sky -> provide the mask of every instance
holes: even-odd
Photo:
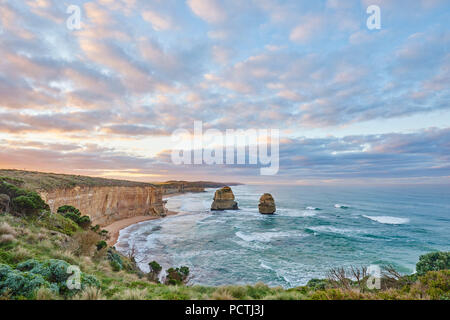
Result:
[[[291,0],[128,0],[70,1],[52,0],[18,1],[0,0],[0,167],[146,181],[189,180],[233,181],[245,183],[298,184],[406,184],[429,183],[448,184],[450,180],[450,2],[443,0],[331,0],[313,1]],[[225,133],[227,129],[280,129],[279,170],[274,176],[260,175],[260,165],[174,164],[170,156],[174,146],[173,133],[180,129],[193,130],[195,121],[201,121],[205,130],[212,129]],[[367,8],[373,4],[380,8],[380,29],[369,29]],[[75,4],[80,10],[80,28],[69,28],[73,12],[67,9]]]

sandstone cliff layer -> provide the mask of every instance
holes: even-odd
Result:
[[[59,207],[65,205],[71,205],[79,209],[84,215],[88,215],[91,219],[93,225],[99,224],[100,226],[104,226],[118,220],[138,216],[148,215],[157,216],[164,216],[167,212],[164,206],[161,189],[157,187],[145,186],[137,186],[133,187],[127,186],[77,186],[72,188],[58,189],[40,192],[41,197],[47,202],[52,212],[56,212]]]

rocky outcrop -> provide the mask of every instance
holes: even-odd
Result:
[[[273,214],[276,210],[275,202],[271,194],[267,193],[266,193],[261,196],[258,207],[261,214]]]
[[[226,186],[222,188],[215,191],[214,200],[211,206],[211,210],[236,210],[238,209],[238,205],[236,201],[234,201],[235,199],[234,195],[230,187]]]
[[[6,194],[0,194],[0,212],[7,213],[9,213],[10,205],[10,197]]]
[[[79,209],[83,215],[88,215],[91,219],[93,225],[105,226],[115,221],[136,216],[142,216],[146,215],[155,216],[164,216],[168,213],[163,204],[161,188],[149,186],[75,186],[77,187],[62,189],[57,189],[50,191],[40,192],[41,197],[49,205],[52,212],[56,212],[59,207],[65,205],[71,205]]]

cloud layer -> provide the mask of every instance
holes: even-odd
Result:
[[[81,8],[81,30],[69,30],[66,26],[68,3],[50,0],[16,2],[7,0],[0,2],[0,156],[0,166],[59,171],[79,170],[87,174],[108,173],[112,171],[141,172],[143,179],[154,173],[162,179],[171,175],[213,178],[214,169],[201,166],[194,169],[174,167],[164,159],[171,133],[180,128],[192,128],[194,121],[203,121],[206,129],[281,128],[283,137],[279,179],[310,180],[378,178],[419,178],[440,180],[449,176],[448,159],[448,124],[450,120],[450,33],[446,27],[450,18],[449,4],[444,1],[297,1],[262,0],[258,1],[177,0],[157,1],[121,0],[71,1]],[[373,4],[381,6],[382,29],[368,31],[366,7]],[[223,172],[242,180],[253,179],[254,168],[225,167]],[[401,126],[375,136],[372,129],[381,126],[385,121],[401,122]],[[416,120],[428,116],[438,116],[442,122],[435,128]],[[351,136],[328,135],[350,127]]]

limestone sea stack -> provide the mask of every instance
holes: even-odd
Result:
[[[211,206],[211,210],[238,210],[238,205],[236,201],[234,201],[235,199],[234,195],[230,187],[226,186],[222,188],[215,191],[214,200]]]
[[[258,206],[260,214],[273,214],[276,210],[275,202],[271,194],[267,193],[266,193],[261,196],[260,201]]]

